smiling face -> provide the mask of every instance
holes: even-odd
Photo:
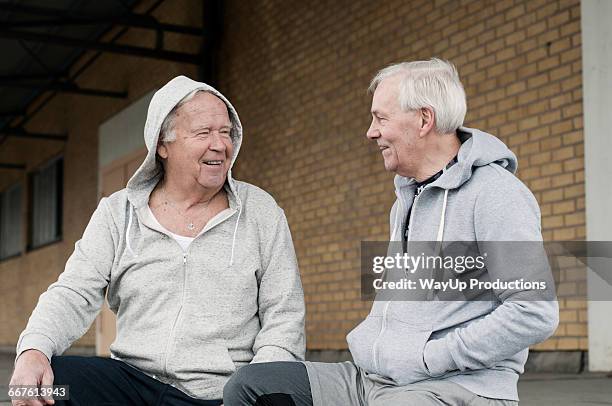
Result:
[[[158,144],[157,152],[165,161],[165,170],[169,179],[175,179],[183,185],[193,185],[195,181],[204,188],[217,189],[221,188],[225,182],[231,163],[233,148],[231,137],[231,123],[225,103],[213,94],[205,92],[198,92],[192,98],[177,109],[173,129],[176,136],[175,141]]]
[[[400,76],[392,76],[381,81],[374,92],[371,109],[372,121],[366,135],[370,139],[376,142],[383,156],[385,169],[407,177],[414,177],[417,172],[421,156],[420,151],[422,144],[421,136],[423,129],[421,111],[402,111],[399,102],[399,90]]]

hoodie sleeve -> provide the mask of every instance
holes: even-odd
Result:
[[[305,341],[304,330],[305,308],[301,281],[294,248],[288,224],[283,210],[279,208],[271,232],[267,234],[267,241],[263,241],[263,270],[259,283],[259,296],[258,300],[261,329],[256,337],[253,348],[255,355],[252,362],[288,361],[303,360],[305,353]]]
[[[498,177],[480,193],[475,204],[474,217],[476,238],[482,254],[484,248],[489,249],[486,264],[490,280],[514,281],[522,278],[526,281],[540,280],[541,275],[549,282],[546,293],[534,295],[534,291],[494,290],[501,304],[484,317],[452,332],[442,338],[429,341],[425,347],[424,360],[431,376],[438,376],[452,370],[475,370],[489,367],[551,336],[557,328],[559,317],[558,304],[555,298],[551,272],[541,242],[540,213],[537,201],[528,189],[517,178]],[[513,243],[487,243],[501,241]]]
[[[25,330],[20,335],[16,349],[17,357],[27,349],[36,349],[44,353],[50,361],[52,356],[61,354],[77,339],[84,335],[99,311],[104,300],[114,256],[114,249],[118,236],[109,213],[107,201],[103,197],[91,218],[81,239],[76,242],[74,251],[66,263],[65,269],[56,282],[50,285],[46,292],[41,295],[37,304],[30,317]]]

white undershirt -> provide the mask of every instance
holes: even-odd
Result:
[[[153,213],[149,205],[147,205],[151,217],[158,227],[159,227],[166,233],[174,238],[184,251],[186,251],[191,243],[194,239],[194,237],[189,237],[180,235],[173,233],[165,228],[157,219]]]

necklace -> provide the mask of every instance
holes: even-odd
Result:
[[[179,208],[171,201],[167,197],[165,186],[161,189],[165,200],[163,204],[169,205],[182,217],[188,222],[186,226],[187,230],[192,231],[195,229],[195,225],[193,221],[181,212]],[[204,204],[204,210],[207,210],[210,203],[214,198],[216,194],[205,202],[201,202],[196,204]]]

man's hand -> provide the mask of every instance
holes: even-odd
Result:
[[[53,385],[54,377],[50,363],[46,356],[40,351],[32,349],[24,351],[18,358],[16,362],[14,371],[9,385],[31,385],[35,386],[46,385],[50,386]],[[38,398],[40,399],[16,400],[12,400],[12,406],[35,406],[54,405],[54,400],[50,398],[46,399]]]

